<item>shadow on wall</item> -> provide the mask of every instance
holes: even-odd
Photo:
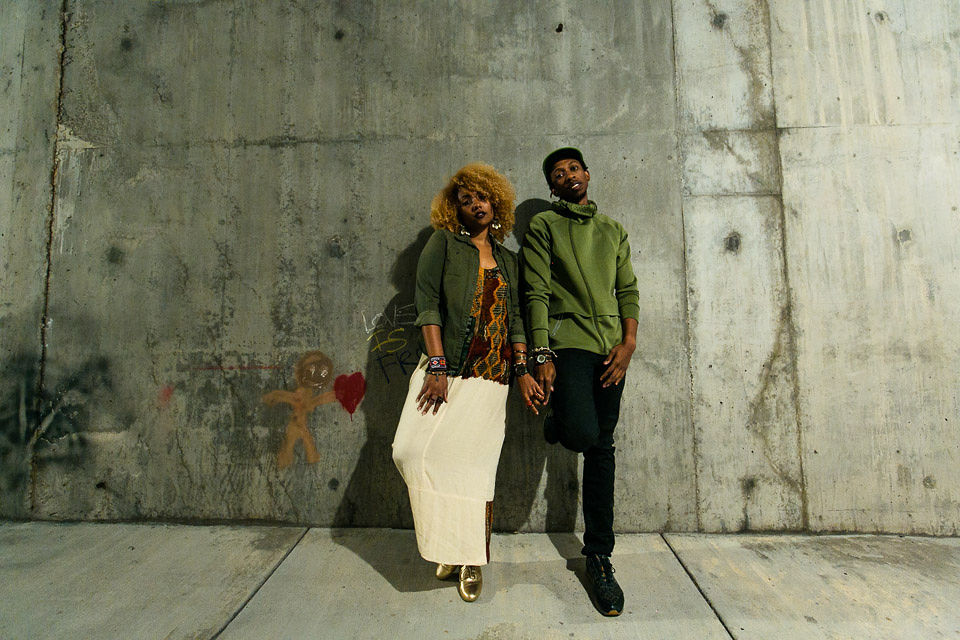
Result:
[[[413,524],[405,485],[392,460],[392,443],[408,387],[409,378],[419,358],[419,332],[413,324],[416,314],[414,307],[415,277],[418,258],[434,229],[427,227],[419,232],[413,242],[399,253],[391,271],[391,281],[397,292],[376,319],[369,319],[368,356],[365,372],[367,383],[366,394],[358,409],[364,413],[367,432],[365,441],[334,518],[333,527],[388,526],[411,528]],[[363,557],[376,567],[376,558]],[[361,555],[366,547],[351,550]],[[348,547],[350,538],[343,538]]]
[[[88,421],[88,399],[99,389],[109,389],[112,385],[106,358],[91,358],[62,378],[55,388],[50,391],[39,389],[40,357],[34,354],[22,354],[11,358],[0,366],[0,501],[0,517],[27,517],[30,513],[29,495],[33,466],[39,462],[73,466],[82,462],[86,447],[83,431]]]

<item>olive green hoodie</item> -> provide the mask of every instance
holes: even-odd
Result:
[[[576,348],[605,355],[622,340],[622,318],[639,319],[637,280],[632,269],[627,233],[619,223],[598,212],[596,204],[578,205],[561,200],[552,204],[552,208],[534,215],[524,238],[521,254],[528,329],[533,347]]]

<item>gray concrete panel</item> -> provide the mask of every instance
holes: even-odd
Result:
[[[771,75],[768,30],[767,0],[737,0],[721,3],[710,0],[674,0],[673,5],[677,76],[681,130],[766,129],[774,127],[773,86]]]
[[[581,583],[583,560],[579,556],[579,541],[571,534],[510,536],[494,535],[491,545],[492,563],[483,568],[484,590],[476,603],[464,603],[456,593],[456,581],[438,582],[433,574],[435,566],[419,558],[413,532],[373,530],[332,531],[312,529],[265,585],[220,636],[225,639],[280,637],[372,638],[388,633],[391,637],[442,638],[727,638],[724,630],[661,538],[655,535],[620,536],[615,561],[616,575],[626,594],[625,612],[617,619],[604,619],[592,606]]]
[[[152,525],[54,524],[38,522],[0,525],[0,620],[5,638],[127,638],[211,638],[244,603],[301,537],[304,529],[272,527],[203,527]]]
[[[793,536],[709,536],[667,535],[667,539],[736,640],[799,639],[807,640],[865,638],[883,640],[955,637],[960,630],[960,617],[955,606],[960,593],[960,545],[956,539],[940,540],[917,538],[858,536],[799,537]]]
[[[78,2],[74,8],[65,123],[87,140],[141,144],[224,144],[260,141],[401,138],[451,139],[464,135],[538,136],[566,131],[631,133],[639,129],[668,128],[673,124],[670,11],[668,1],[604,6],[564,2],[540,6],[474,1],[439,8],[432,2],[319,3],[309,6],[284,3],[157,3],[145,1],[116,4],[108,2]]]
[[[903,127],[792,130],[781,139],[790,279],[796,321],[801,420],[811,529],[949,534],[957,532],[960,486],[954,441],[960,413],[956,391],[960,386],[960,279],[956,270],[960,244],[956,223],[960,197],[960,134],[956,126]]]
[[[25,517],[30,511],[30,465],[34,455],[47,447],[38,437],[52,428],[42,420],[49,415],[50,403],[44,403],[39,392],[42,324],[46,275],[46,260],[59,75],[61,25],[58,2],[5,2],[0,5],[0,516]],[[53,436],[58,433],[58,425],[52,425]]]
[[[685,196],[734,194],[739,195],[751,194],[768,195],[779,193],[780,183],[778,149],[776,133],[771,130],[757,131],[710,130],[684,135],[681,141],[683,160],[683,192]]]
[[[791,333],[788,309],[789,299],[782,268],[780,202],[774,197],[701,197],[685,199],[685,215],[691,339],[690,347],[694,400],[692,408],[698,443],[697,462],[701,530],[712,531],[760,529],[800,529],[803,525],[803,489],[795,399]]]
[[[468,159],[509,157],[519,152],[506,140],[469,139],[455,151],[443,142],[388,140],[378,143],[299,143],[237,147],[98,147],[73,135],[63,158],[54,238],[49,365],[51,381],[92,375],[84,423],[84,445],[68,460],[41,464],[38,476],[38,515],[54,518],[262,518],[309,523],[410,526],[405,491],[390,458],[390,445],[416,352],[412,283],[417,256],[427,237],[427,203],[452,169]],[[677,191],[661,189],[676,174],[670,133],[653,132],[629,137],[585,136],[572,141],[588,150],[599,202],[630,231],[643,301],[644,326],[626,396],[621,442],[624,494],[618,526],[630,531],[693,526],[692,458],[685,400],[681,289],[674,284],[682,272]],[[367,391],[353,415],[335,401],[311,414],[309,427],[320,457],[311,464],[298,452],[293,467],[277,468],[290,411],[261,401],[270,390],[295,388],[293,366],[304,353],[320,349],[332,359],[334,376],[363,375]],[[504,528],[541,527],[548,508],[532,496],[537,486],[506,479]],[[534,194],[546,191],[537,165],[544,148],[532,148],[501,168]],[[512,439],[506,455],[528,464],[521,476],[546,474],[544,445],[531,441],[518,451]]]
[[[880,124],[957,123],[960,119],[960,6],[954,2],[928,2],[924,0],[893,0],[867,5],[858,0],[843,0],[821,3],[802,3],[789,0],[771,0],[773,63],[778,125],[783,127],[875,125]]]

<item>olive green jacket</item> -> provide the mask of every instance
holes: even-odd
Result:
[[[522,246],[524,293],[532,347],[576,348],[606,355],[622,338],[622,319],[627,318],[639,319],[638,287],[631,263],[631,254],[627,234],[621,224],[598,212],[596,204],[578,205],[561,200],[552,204],[551,209],[538,213],[532,218]]]
[[[475,330],[475,319],[471,313],[480,268],[479,251],[470,241],[469,237],[441,229],[434,232],[421,253],[417,267],[415,301],[418,314],[415,324],[419,327],[426,325],[440,325],[442,332],[442,339],[448,370],[455,375],[460,373]],[[507,282],[509,291],[508,328],[510,342],[525,342],[525,335],[519,307],[519,284],[517,256],[491,237],[493,255]]]

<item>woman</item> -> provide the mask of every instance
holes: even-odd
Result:
[[[500,244],[513,225],[513,189],[508,180],[486,164],[470,164],[459,170],[431,203],[431,224],[435,229],[419,259],[416,280],[417,326],[421,327],[425,352],[413,374],[393,445],[393,459],[407,484],[420,554],[437,565],[436,576],[442,580],[458,572],[460,597],[469,603],[477,599],[482,587],[481,566],[489,561],[491,509],[497,465],[504,436],[508,382],[516,377],[525,403],[535,412],[534,401],[543,398],[541,389],[526,369],[526,346],[518,300],[517,256]]]

